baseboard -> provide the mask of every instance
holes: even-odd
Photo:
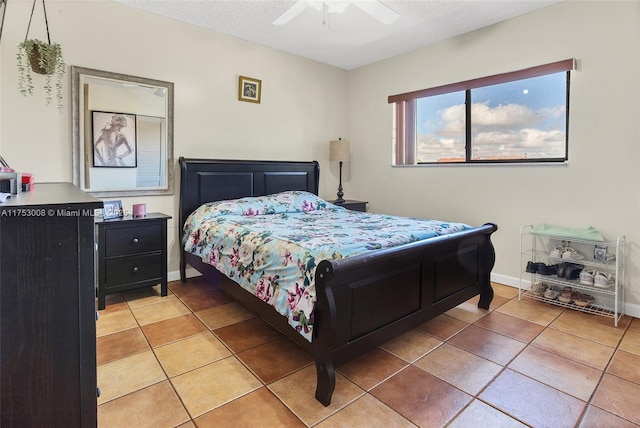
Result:
[[[520,278],[512,277],[492,272],[491,277],[491,281],[516,288],[518,288],[519,284]],[[625,314],[636,318],[640,318],[640,305],[624,302],[624,312]],[[522,281],[525,283],[523,285],[529,286],[530,281]]]
[[[169,271],[167,277],[169,282],[170,281],[177,281],[181,279],[179,270],[175,270],[177,271]],[[187,278],[188,278],[200,276],[203,275],[195,269],[188,266],[185,272]]]
[[[519,286],[519,278],[510,277],[505,275],[499,274],[492,272],[491,275],[491,281],[494,282],[516,288],[520,287]]]

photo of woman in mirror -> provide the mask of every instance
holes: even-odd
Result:
[[[93,117],[94,143],[93,147],[94,155],[94,167],[136,167],[135,138],[135,115],[119,113],[113,113],[93,111]]]

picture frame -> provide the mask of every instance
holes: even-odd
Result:
[[[137,135],[136,128],[137,126],[136,115],[127,113],[98,111],[92,110],[91,115],[92,123],[91,128],[92,132],[93,156],[93,167],[118,168],[137,168]]]
[[[595,244],[594,249],[594,260],[603,261],[603,262],[607,260],[607,246],[603,244]]]
[[[102,216],[104,220],[119,218],[124,216],[121,200],[114,200],[110,201],[104,201],[103,206]]]
[[[262,85],[261,80],[248,77],[244,76],[239,76],[238,85],[238,99],[241,101],[256,103],[260,104],[261,100],[261,89]]]

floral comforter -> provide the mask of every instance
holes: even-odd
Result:
[[[188,217],[185,223],[182,243],[185,251],[195,254],[253,294],[271,305],[288,319],[289,324],[311,342],[315,299],[314,271],[317,265],[322,259],[340,259],[358,254],[464,230],[472,228],[465,224],[356,212],[329,203],[311,193],[292,191],[261,197],[246,198],[208,203],[201,206]]]

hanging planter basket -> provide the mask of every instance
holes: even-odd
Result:
[[[62,79],[65,73],[66,65],[64,62],[60,45],[56,43],[51,43],[45,5],[44,0],[42,2],[47,33],[47,42],[35,39],[28,39],[28,36],[35,7],[37,0],[34,0],[26,36],[24,41],[19,44],[18,48],[19,90],[24,95],[33,95],[34,87],[34,81],[31,72],[45,76],[44,88],[46,93],[46,100],[47,106],[52,102],[54,89],[52,79],[54,75],[56,78],[55,89],[55,93],[57,100],[58,108],[62,110]]]
[[[38,74],[45,75],[51,75],[55,72],[58,61],[58,57],[61,57],[61,50],[59,44],[45,44],[36,41],[36,43],[33,43],[30,51],[28,55],[29,60],[32,71]]]

